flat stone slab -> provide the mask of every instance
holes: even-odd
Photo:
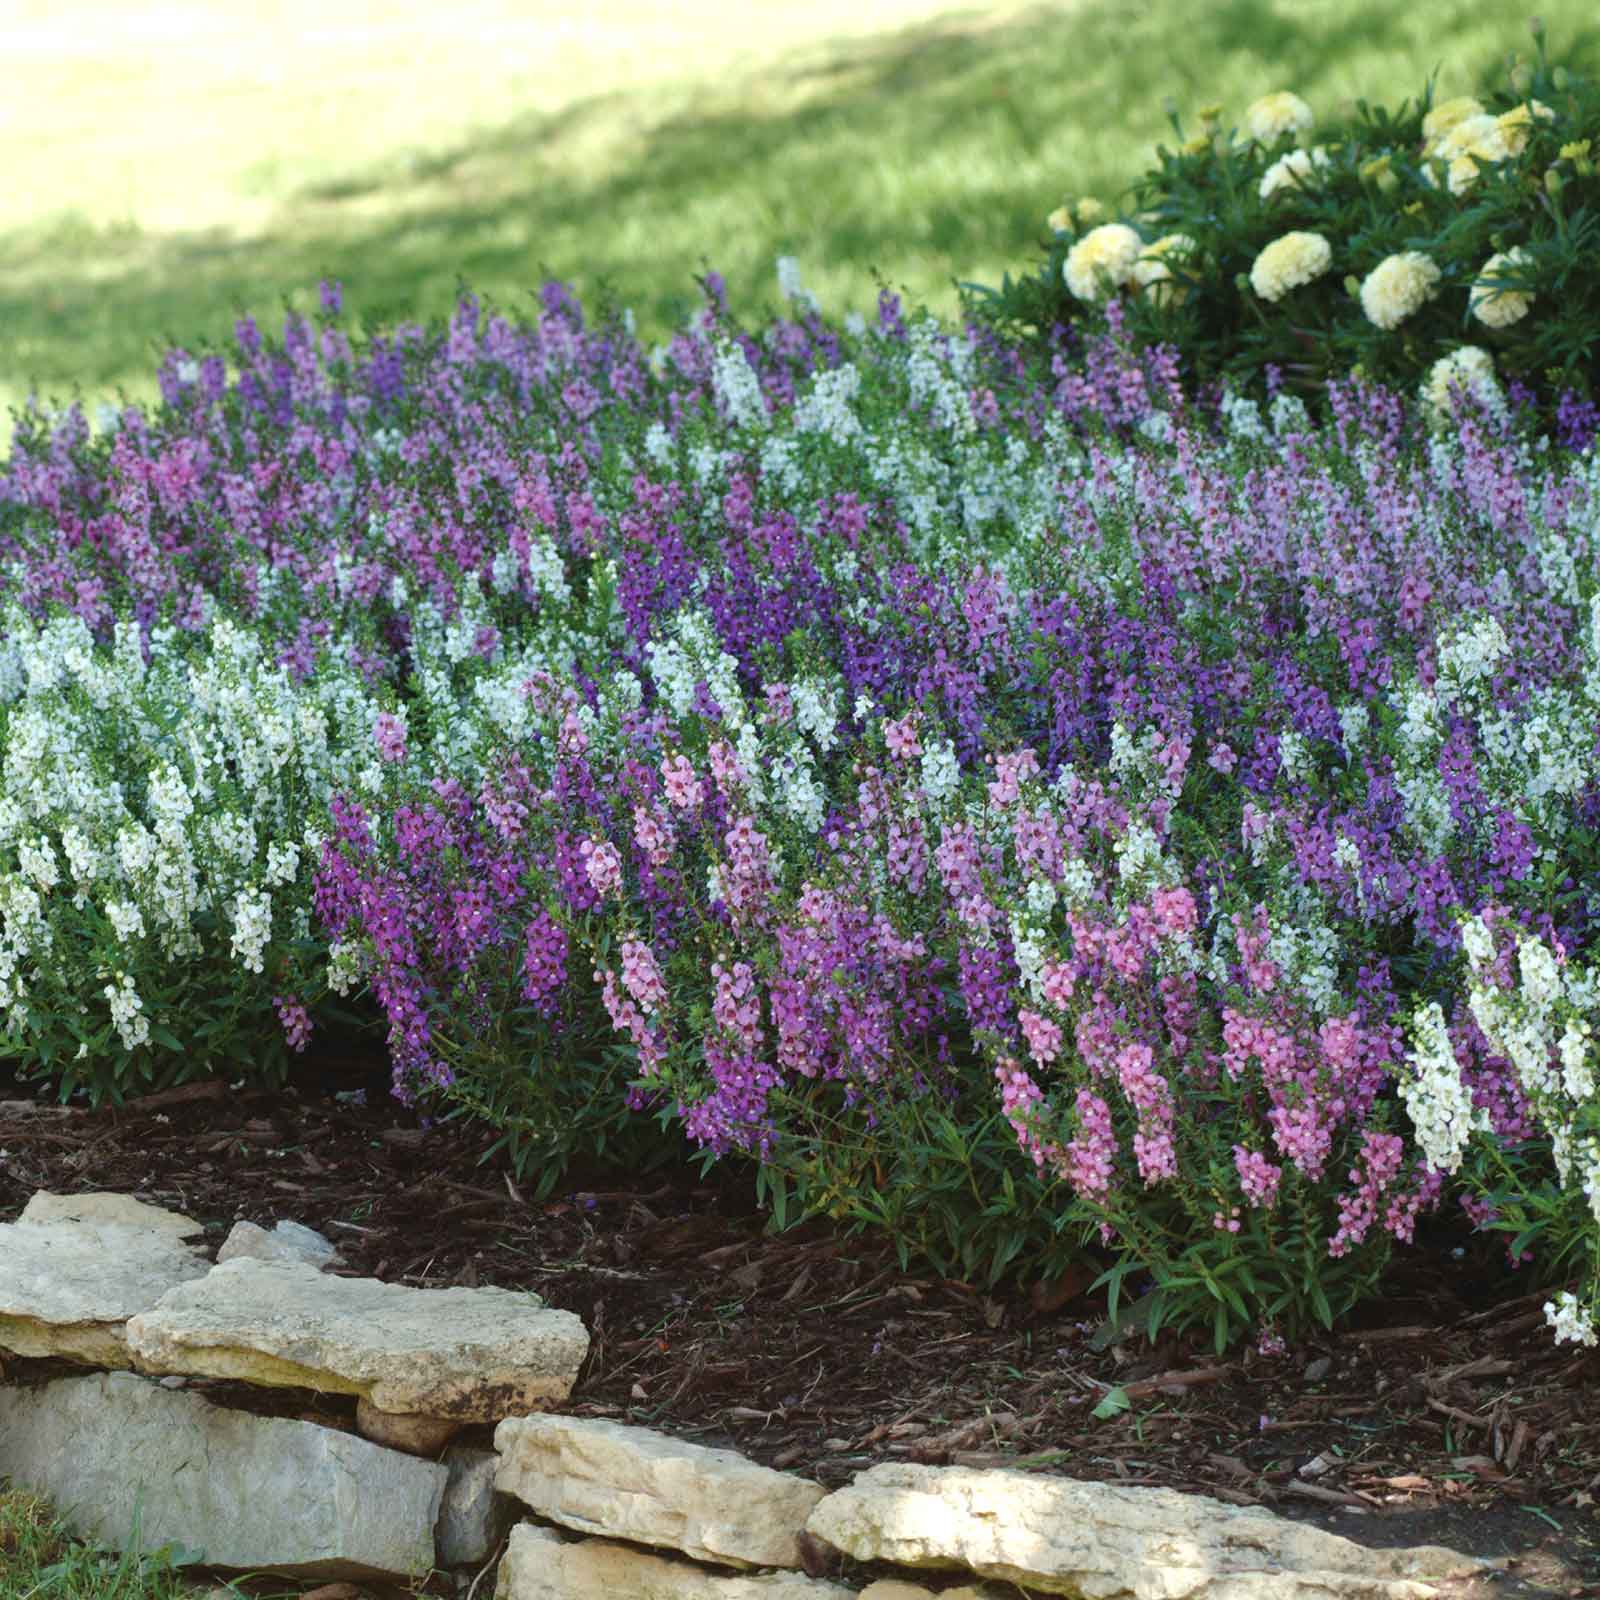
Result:
[[[127,1326],[128,1345],[141,1369],[153,1372],[231,1378],[262,1385],[356,1394],[381,1411],[488,1422],[566,1399],[589,1347],[587,1333],[577,1316],[549,1308],[532,1293],[493,1288],[422,1289],[370,1280],[329,1276],[304,1263],[238,1258],[216,1266],[206,1277],[174,1288]]]
[[[0,1225],[0,1348],[28,1357],[57,1357],[119,1370],[132,1365],[124,1326],[130,1317],[153,1306],[168,1290],[209,1273],[210,1262],[196,1250],[182,1243],[173,1226],[103,1221],[47,1220],[38,1212],[30,1218],[25,1210],[23,1221]]]
[[[861,1561],[881,1560],[913,1568],[958,1568],[1054,1594],[1108,1600],[1408,1600],[1431,1600],[1438,1582],[1484,1570],[1487,1564],[1442,1548],[1372,1550],[1350,1540],[1257,1510],[1172,1491],[1037,1477],[1023,1472],[889,1463],[871,1468],[818,1504],[806,1526],[809,1534]]]
[[[496,1428],[495,1445],[501,1459],[495,1486],[521,1500],[540,1516],[575,1531],[672,1549],[698,1560],[737,1567],[799,1567],[797,1537],[826,1490],[814,1482],[751,1463],[733,1451],[702,1446],[637,1427],[603,1420],[556,1416],[509,1417]]]
[[[905,1580],[895,1579],[880,1579],[871,1583],[859,1593],[857,1600],[1011,1600],[1011,1594],[989,1585],[967,1585],[935,1591]]]
[[[319,1268],[339,1263],[340,1258],[334,1245],[317,1231],[292,1221],[280,1220],[269,1230],[249,1221],[236,1222],[217,1252],[217,1263],[243,1257],[271,1260],[302,1261]]]
[[[411,1577],[433,1566],[433,1530],[447,1476],[445,1467],[385,1450],[350,1434],[298,1421],[262,1418],[215,1406],[186,1391],[172,1391],[132,1374],[114,1373],[59,1380],[36,1388],[0,1388],[0,1476],[49,1499],[75,1533],[121,1548],[129,1542],[137,1515],[140,1540],[146,1549],[171,1541],[203,1550],[206,1564],[225,1568],[327,1578]]]
[[[41,1190],[34,1193],[17,1219],[20,1225],[41,1226],[67,1222],[122,1225],[146,1228],[179,1239],[198,1239],[203,1232],[202,1225],[187,1216],[149,1203],[123,1193],[95,1192],[72,1195],[57,1195]]]
[[[596,1539],[567,1544],[554,1532],[525,1523],[512,1527],[508,1547],[497,1574],[496,1600],[857,1600],[854,1589],[790,1572],[772,1572],[756,1575],[716,1573],[679,1561]]]

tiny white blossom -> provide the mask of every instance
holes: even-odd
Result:
[[[1417,1142],[1430,1166],[1441,1172],[1456,1172],[1465,1153],[1472,1131],[1483,1122],[1482,1115],[1473,1108],[1471,1093],[1463,1081],[1441,1008],[1432,1002],[1418,1011],[1413,1024],[1413,1046],[1406,1056],[1411,1072],[1400,1084],[1400,1093],[1417,1134]]]
[[[1563,1291],[1555,1301],[1547,1302],[1543,1308],[1547,1325],[1553,1329],[1556,1343],[1568,1342],[1591,1348],[1600,1343],[1600,1336],[1597,1332],[1593,1312],[1582,1304],[1571,1291]]]
[[[115,983],[106,985],[101,992],[108,1002],[113,1024],[125,1049],[131,1051],[148,1042],[150,1035],[149,1021],[143,1013],[143,1005],[130,976],[118,973]]]
[[[271,899],[264,891],[247,889],[240,892],[233,901],[234,930],[231,941],[232,953],[248,971],[259,973],[263,972],[263,954],[271,932]]]
[[[953,744],[946,740],[930,740],[924,748],[921,760],[921,788],[927,798],[937,804],[953,795],[959,785],[959,766]]]

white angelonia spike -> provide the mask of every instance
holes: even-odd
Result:
[[[1471,1094],[1463,1082],[1442,1011],[1436,1002],[1419,1009],[1413,1021],[1413,1045],[1406,1055],[1410,1074],[1400,1083],[1400,1092],[1426,1160],[1435,1170],[1448,1173],[1458,1169],[1474,1129],[1482,1124],[1482,1116],[1474,1111]]]

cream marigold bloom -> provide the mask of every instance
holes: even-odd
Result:
[[[1480,166],[1508,159],[1513,153],[1497,118],[1486,114],[1466,118],[1449,130],[1438,140],[1431,154],[1446,166],[1448,191],[1457,196],[1464,194],[1477,179]],[[1424,171],[1430,184],[1436,181],[1426,167]]]
[[[1174,281],[1170,262],[1175,261],[1183,267],[1199,248],[1192,235],[1173,233],[1160,237],[1147,247],[1133,266],[1133,280],[1157,307],[1181,303],[1187,292],[1187,287]]]
[[[1270,243],[1258,254],[1250,273],[1251,287],[1260,298],[1274,303],[1294,289],[1314,281],[1328,271],[1332,263],[1332,251],[1327,239],[1316,233],[1296,231],[1284,235]]]
[[[1532,292],[1500,286],[1499,280],[1524,276],[1533,264],[1523,249],[1515,249],[1490,256],[1469,292],[1469,310],[1486,327],[1502,329],[1518,321],[1528,313],[1535,297]]]
[[[1360,286],[1360,301],[1368,320],[1381,329],[1391,330],[1416,311],[1436,293],[1441,274],[1439,268],[1425,255],[1415,250],[1390,255],[1370,272]]]
[[[1261,97],[1250,105],[1245,114],[1245,129],[1251,139],[1258,143],[1270,143],[1285,134],[1308,130],[1314,123],[1314,115],[1307,102],[1291,92],[1281,91]]]
[[[1100,221],[1105,216],[1105,208],[1100,202],[1092,197],[1085,196],[1065,203],[1052,212],[1047,219],[1047,225],[1055,232],[1069,232],[1088,227]]]
[[[1421,130],[1426,145],[1431,146],[1460,123],[1470,118],[1484,115],[1485,109],[1479,101],[1470,96],[1460,96],[1438,103],[1424,117]]]
[[[1519,155],[1525,149],[1534,121],[1555,121],[1556,112],[1534,98],[1496,117],[1495,124],[1511,156]]]
[[[1294,149],[1272,163],[1263,174],[1259,187],[1259,196],[1262,201],[1267,201],[1280,190],[1297,188],[1316,171],[1328,167],[1329,158],[1324,147],[1317,146],[1309,150]]]
[[[1145,247],[1140,235],[1129,225],[1109,222],[1093,229],[1074,244],[1064,261],[1063,274],[1066,286],[1076,299],[1098,304],[1132,281],[1134,268]]]
[[[1421,398],[1425,409],[1434,420],[1448,419],[1452,413],[1453,400],[1456,393],[1466,393],[1496,415],[1504,410],[1504,399],[1495,376],[1494,360],[1490,353],[1476,346],[1465,346],[1454,351],[1432,364],[1421,388]]]

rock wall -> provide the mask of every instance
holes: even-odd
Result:
[[[1170,1491],[1083,1482],[1001,1469],[880,1464],[831,1495],[815,1482],[639,1427],[544,1413],[570,1396],[588,1345],[582,1323],[528,1295],[496,1289],[422,1290],[324,1273],[338,1261],[328,1242],[302,1228],[241,1228],[212,1263],[197,1249],[195,1223],[122,1196],[36,1196],[16,1224],[0,1225],[0,1351],[113,1370],[30,1383],[20,1363],[0,1383],[0,1477],[49,1497],[73,1530],[113,1545],[182,1543],[217,1568],[321,1577],[416,1577],[440,1568],[482,1578],[497,1557],[496,1600],[957,1600],[994,1600],[1016,1589],[1091,1600],[1426,1600],[1485,1564],[1442,1549],[1377,1550],[1252,1509]],[[355,1432],[211,1403],[198,1389],[215,1379],[356,1396]],[[495,1422],[493,1453],[450,1446],[452,1435],[466,1422]],[[901,1572],[864,1580],[860,1563]]]

